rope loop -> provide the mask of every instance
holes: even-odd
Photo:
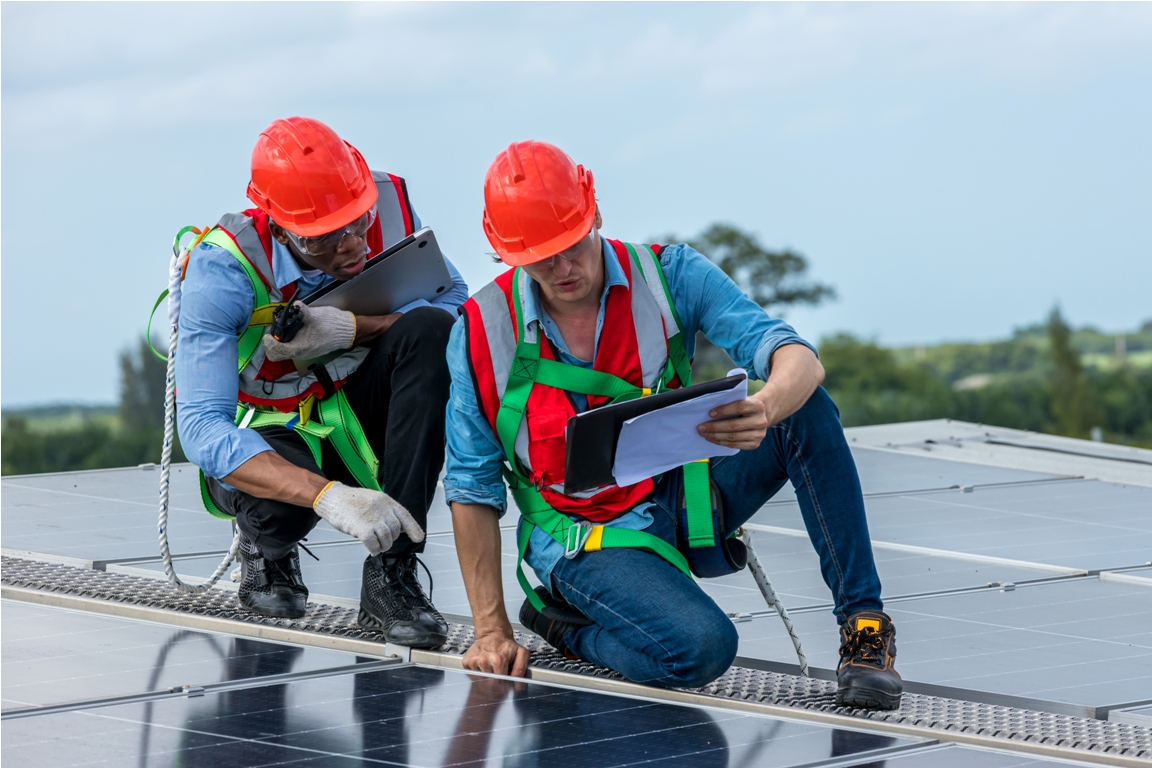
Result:
[[[183,271],[190,251],[211,228],[186,227],[177,234],[173,246],[173,255],[170,262],[168,297],[168,313],[170,328],[170,336],[167,360],[164,431],[160,469],[158,528],[158,537],[165,573],[170,583],[181,593],[192,594],[207,592],[219,581],[238,554],[240,534],[236,531],[227,555],[206,583],[195,585],[181,581],[175,572],[168,542],[168,526],[171,460],[175,426],[175,353],[177,345],[181,290]],[[189,232],[196,234],[197,238],[188,248],[180,247],[180,239]]]

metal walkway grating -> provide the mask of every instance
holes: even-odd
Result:
[[[703,701],[737,700],[750,703],[833,714],[858,719],[866,729],[868,723],[910,727],[948,741],[948,734],[967,734],[993,741],[1006,750],[1027,745],[1055,748],[1065,757],[1117,757],[1152,762],[1152,730],[1139,726],[905,692],[900,710],[884,712],[838,708],[834,703],[835,683],[748,668],[734,667],[711,685],[687,693],[699,695]],[[357,609],[310,602],[307,615],[300,620],[272,619],[253,615],[238,605],[234,591],[216,590],[200,595],[181,595],[159,580],[3,556],[0,566],[0,581],[7,586],[241,622],[380,643],[383,651],[383,634],[356,625]],[[624,682],[618,675],[607,670],[561,657],[539,638],[518,633],[517,640],[531,650],[533,668]],[[453,623],[448,641],[437,653],[458,657],[472,643],[472,627]]]

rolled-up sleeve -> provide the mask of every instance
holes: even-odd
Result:
[[[728,275],[707,258],[687,245],[666,246],[660,253],[660,261],[684,330],[689,354],[694,353],[696,331],[701,331],[709,341],[726,351],[737,365],[753,373],[754,378],[768,380],[771,356],[779,347],[791,344],[801,344],[816,352],[815,347],[804,339],[787,323],[780,319],[770,317],[764,309],[747,297]]]
[[[446,415],[446,475],[443,483],[446,501],[493,506],[502,517],[507,508],[507,493],[502,474],[503,452],[490,425],[480,411],[467,357],[465,321],[461,317],[452,328],[447,349],[447,360],[451,378],[451,389]]]
[[[234,423],[239,386],[237,341],[240,333],[247,327],[254,303],[254,295],[247,275],[232,255],[216,246],[202,246],[193,251],[182,287],[176,366],[178,430],[184,452],[206,475],[217,479],[225,477],[250,458],[271,448],[257,432],[238,428]]]

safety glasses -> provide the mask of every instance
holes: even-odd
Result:
[[[595,228],[594,226],[589,229],[589,233],[574,245],[562,252],[540,261],[532,266],[538,266],[543,269],[545,268],[549,270],[554,269],[557,259],[560,259],[570,263],[580,258],[589,244],[595,241]]]
[[[361,238],[365,237],[369,229],[376,219],[378,209],[374,206],[350,224],[337,230],[322,235],[309,237],[301,236],[286,230],[286,234],[293,244],[303,253],[310,256],[320,256],[334,253],[346,236]]]

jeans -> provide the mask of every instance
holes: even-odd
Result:
[[[563,638],[569,649],[581,658],[616,671],[635,682],[667,687],[700,687],[723,675],[736,656],[739,636],[731,620],[699,586],[662,558],[640,549],[606,549],[561,560],[552,571],[552,590],[596,623],[569,630]],[[820,387],[798,412],[770,428],[759,448],[712,460],[711,475],[719,489],[730,534],[750,518],[791,479],[809,536],[819,557],[821,573],[834,598],[836,618],[841,622],[861,610],[882,610],[881,586],[874,564],[858,475],[832,400]],[[654,521],[647,531],[675,544],[681,471],[666,474],[656,487],[652,512]]]
[[[342,388],[380,464],[380,481],[385,491],[408,510],[423,529],[444,460],[444,419],[450,381],[444,354],[454,319],[440,308],[425,307],[412,310],[400,317],[384,335],[372,342],[371,352]],[[234,515],[241,531],[267,558],[278,559],[288,554],[320,520],[311,508],[255,497],[239,491],[231,491],[209,477],[208,484],[212,499],[225,511]],[[332,480],[357,485],[329,441],[322,441],[322,469],[317,466],[302,436],[277,426],[258,429],[273,450],[290,462]],[[422,553],[424,543],[414,544],[404,532],[395,541],[387,554]]]

